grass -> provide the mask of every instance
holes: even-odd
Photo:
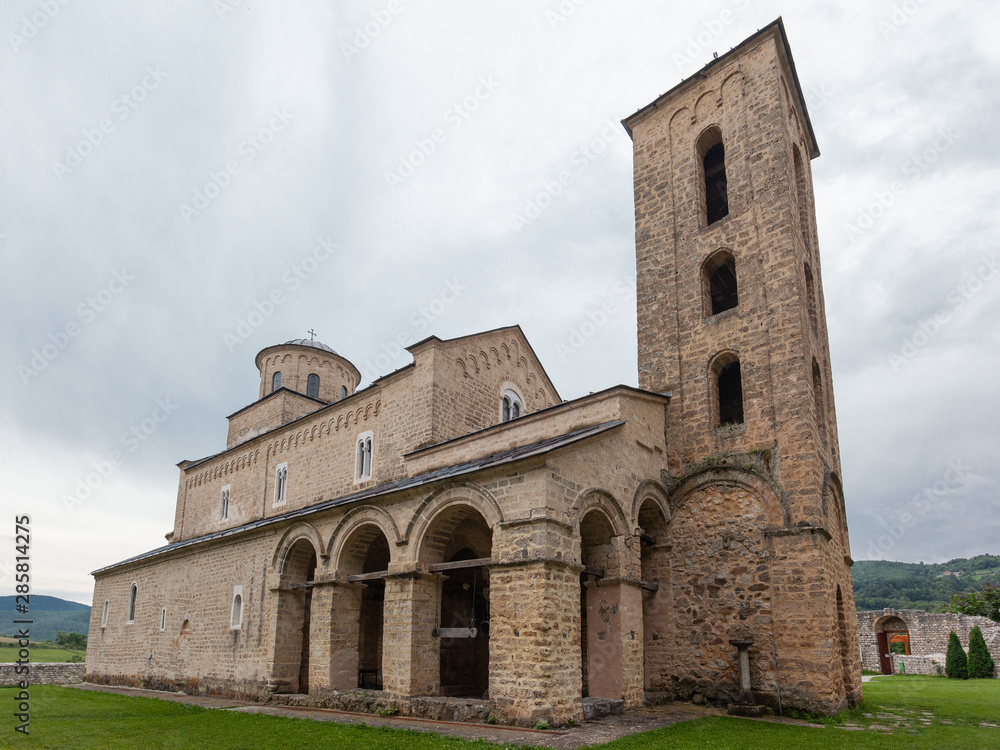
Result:
[[[76,655],[81,662],[85,656],[85,652],[51,647],[30,647],[30,659],[33,663],[56,662],[71,662]],[[18,661],[19,649],[5,647],[0,649],[0,663],[12,663]]]
[[[498,750],[512,747],[409,731],[211,710],[167,701],[51,687],[31,688],[31,738],[14,734],[11,712],[6,710],[0,720],[0,748],[12,747],[101,749],[164,748],[175,750],[210,747],[222,750],[267,747],[324,748],[379,750]],[[981,721],[1000,723],[1000,680],[953,681],[941,678],[899,676],[879,679],[865,684],[866,705],[824,720],[824,727],[755,722],[726,717],[712,717],[626,737],[600,747],[604,750],[660,750],[666,748],[715,748],[720,750],[808,748],[880,749],[897,748],[975,750],[1000,750],[1000,728],[980,727]],[[0,705],[12,706],[15,690],[0,688]],[[892,735],[868,727],[898,723]],[[837,727],[845,723],[860,726],[854,732]]]

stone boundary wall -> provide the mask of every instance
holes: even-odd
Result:
[[[908,627],[911,655],[905,659],[920,657],[941,657],[942,669],[947,648],[949,634],[953,629],[958,635],[964,649],[968,650],[969,633],[974,625],[979,625],[987,645],[998,667],[993,674],[997,677],[1000,670],[1000,624],[984,617],[947,613],[931,613],[920,610],[904,609],[884,609],[857,613],[858,630],[861,647],[863,669],[880,672],[876,628],[881,621],[889,617],[901,618]],[[905,663],[908,674],[934,674],[937,672],[911,672],[911,663],[908,659]],[[898,663],[899,655],[892,655],[893,671],[899,671]],[[932,666],[921,667],[914,661],[914,669],[926,668]]]
[[[902,655],[894,654],[892,658],[894,671],[901,674],[914,675],[944,675],[946,656],[945,652],[940,654],[918,655]]]
[[[15,670],[18,665],[14,663],[0,664],[0,686],[6,687],[18,685],[21,680],[27,679],[30,685],[57,685],[82,682],[84,680],[85,668],[85,663],[30,663],[30,674],[24,675],[15,674]]]

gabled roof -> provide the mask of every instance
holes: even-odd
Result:
[[[715,67],[724,64],[732,58],[742,53],[755,44],[762,38],[777,32],[781,41],[781,47],[788,62],[792,79],[806,123],[812,146],[811,158],[819,157],[820,152],[802,88],[798,75],[782,18],[778,19],[749,37],[726,53],[712,60],[696,73],[685,79],[650,103],[623,120],[622,123],[629,135],[632,136],[632,125],[642,120],[677,92],[695,81],[706,77],[706,72]]]
[[[245,533],[261,528],[294,519],[309,516],[349,504],[423,486],[434,482],[451,479],[546,454],[556,450],[606,433],[625,424],[623,420],[615,420],[580,429],[528,445],[500,452],[474,460],[439,469],[419,475],[390,482],[355,493],[213,533],[170,544],[93,571],[90,575],[98,575],[128,564],[152,558],[214,540]]]

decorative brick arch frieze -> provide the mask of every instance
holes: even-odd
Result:
[[[266,446],[266,457],[270,458],[278,455],[299,445],[333,433],[342,429],[349,429],[378,416],[383,406],[380,397],[346,411],[342,411],[334,416],[316,423],[305,424],[295,432],[275,439]]]
[[[731,465],[702,465],[678,478],[668,486],[669,507],[672,515],[676,515],[677,510],[682,507],[689,498],[698,491],[713,486],[742,488],[755,497],[760,503],[764,513],[766,525],[771,528],[788,527],[791,523],[791,516],[786,500],[770,479],[763,477],[752,468],[737,468]]]
[[[386,538],[390,546],[390,555],[393,547],[397,547],[402,543],[396,522],[390,513],[381,507],[373,505],[362,505],[351,510],[342,518],[333,531],[327,550],[327,556],[333,571],[340,571],[344,546],[354,532],[359,528],[366,525],[376,526]]]
[[[531,406],[532,411],[555,405],[552,396],[544,386],[541,378],[526,356],[521,351],[520,345],[516,338],[512,337],[497,344],[484,347],[476,351],[467,351],[459,354],[455,361],[462,371],[464,377],[469,378],[482,372],[498,368],[503,368],[504,377],[515,383],[523,383],[525,391],[522,395],[536,403]]]
[[[441,488],[432,493],[420,503],[414,512],[408,525],[404,538],[398,545],[410,545],[410,560],[420,560],[427,532],[441,513],[454,506],[464,505],[473,508],[485,519],[486,523],[493,531],[493,549],[497,548],[500,534],[497,533],[504,518],[499,504],[491,494],[481,487],[472,484],[464,483]]]
[[[640,510],[647,500],[654,502],[660,510],[665,520],[669,522],[671,515],[670,503],[667,492],[661,483],[655,480],[646,480],[639,485],[634,494],[629,516],[632,530],[640,527],[639,518]]]
[[[326,552],[326,546],[318,529],[307,522],[299,521],[288,528],[284,533],[276,546],[274,555],[272,559],[271,568],[279,579],[285,576],[288,558],[289,554],[296,543],[302,540],[306,540],[312,545],[317,557],[317,568],[326,567],[329,558]]]

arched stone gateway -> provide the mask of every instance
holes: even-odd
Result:
[[[876,621],[875,626],[876,639],[878,644],[879,664],[882,674],[893,674],[892,654],[911,655],[910,644],[909,628],[905,620],[897,616],[887,616]]]

